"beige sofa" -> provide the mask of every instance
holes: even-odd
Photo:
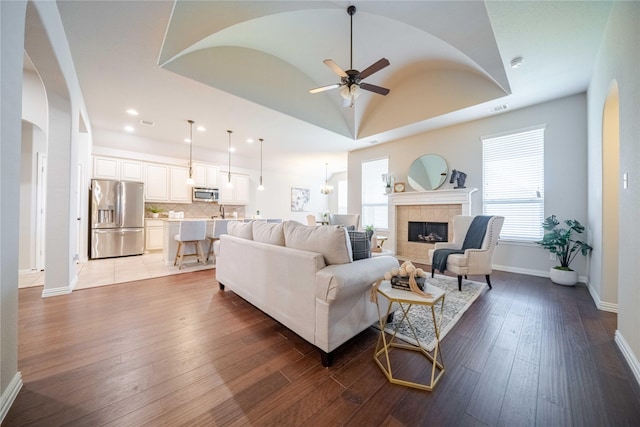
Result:
[[[323,366],[330,366],[333,350],[377,321],[378,315],[376,305],[369,300],[371,285],[386,272],[399,265],[393,256],[380,256],[353,261],[350,240],[347,232],[343,227],[330,225],[311,227],[292,221],[276,224],[254,221],[250,223],[231,223],[227,235],[222,235],[214,248],[216,255],[216,277],[222,289],[228,288],[320,349]]]

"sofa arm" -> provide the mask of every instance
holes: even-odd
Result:
[[[356,261],[348,264],[330,265],[320,270],[316,274],[316,297],[321,300],[327,302],[333,301],[339,298],[345,298],[355,294],[361,294],[371,288],[371,285],[383,277],[384,273],[389,271],[395,267],[399,267],[399,263],[397,259],[391,256],[377,256]]]

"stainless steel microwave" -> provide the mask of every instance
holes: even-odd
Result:
[[[192,201],[209,202],[217,202],[219,199],[219,190],[216,188],[193,187],[193,194]]]

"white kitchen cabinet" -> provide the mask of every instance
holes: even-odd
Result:
[[[94,156],[93,177],[97,179],[105,179],[129,181],[143,182],[143,164],[139,161],[107,157]]]
[[[219,197],[219,203],[224,204],[247,205],[249,200],[249,177],[245,175],[231,174],[231,179],[232,187],[227,187],[228,175],[226,174],[219,174],[219,181],[220,182],[219,189],[220,190]]]
[[[149,251],[160,250],[163,248],[163,225],[164,221],[157,219],[145,219],[145,251]]]
[[[213,188],[218,188],[218,180],[219,168],[216,166],[204,164],[197,164],[197,163],[193,165],[193,176],[196,186],[208,187]]]
[[[120,165],[119,160],[115,158],[99,157],[95,156],[93,159],[93,178],[98,179],[106,179],[119,180],[120,174]]]
[[[124,159],[120,160],[120,180],[126,181],[143,182],[144,180],[143,163],[139,161]]]
[[[165,202],[169,202],[169,167],[161,164],[154,164],[148,163],[145,168],[145,201]]]
[[[170,189],[169,198],[170,202],[179,203],[192,203],[192,186],[188,185],[186,182],[189,177],[189,169],[175,166],[170,166]]]

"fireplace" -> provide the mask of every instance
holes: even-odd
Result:
[[[443,242],[448,242],[448,222],[434,222],[412,221],[408,221],[408,242],[428,243]]]
[[[478,191],[474,187],[464,189],[446,189],[434,191],[424,191],[393,193],[389,195],[392,208],[390,212],[390,221],[391,231],[388,242],[384,247],[392,250],[395,255],[403,260],[409,260],[415,263],[428,264],[428,252],[438,241],[447,242],[453,242],[453,218],[457,215],[471,215],[471,195]],[[412,233],[408,230],[410,222],[434,224],[443,223],[447,226],[446,231],[442,230],[438,231],[420,229]],[[436,240],[432,237],[430,242],[428,237],[423,240],[419,236],[428,236],[432,233],[443,238],[442,240]],[[415,234],[414,239],[410,237]]]

